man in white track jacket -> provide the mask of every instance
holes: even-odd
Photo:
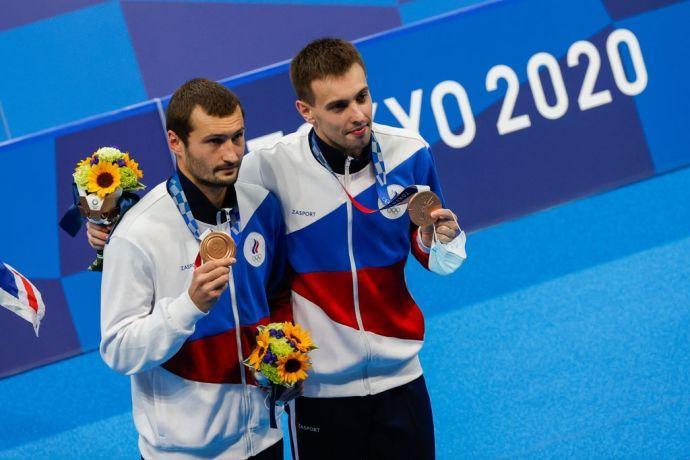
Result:
[[[434,440],[431,407],[418,356],[424,337],[424,317],[407,289],[403,270],[410,251],[426,268],[444,275],[456,270],[465,258],[465,237],[450,209],[438,209],[431,213],[432,223],[420,228],[410,223],[405,204],[393,205],[398,192],[429,189],[443,199],[429,145],[415,132],[372,123],[372,103],[361,56],[351,44],[338,39],[322,39],[311,43],[294,58],[289,72],[298,97],[297,110],[313,128],[287,135],[271,146],[248,154],[239,180],[259,184],[276,194],[281,203],[287,231],[287,255],[292,274],[291,293],[294,318],[311,333],[319,349],[313,356],[313,375],[305,382],[304,395],[290,405],[292,443],[295,459],[434,459]]]
[[[131,377],[134,422],[139,433],[139,448],[144,459],[189,459],[206,458],[229,459],[282,459],[281,429],[270,429],[265,395],[242,363],[255,345],[256,326],[275,320],[289,320],[290,316],[281,316],[280,301],[271,295],[283,276],[284,225],[279,205],[272,193],[256,185],[235,183],[244,152],[244,117],[239,101],[229,90],[210,80],[194,79],[177,89],[167,110],[168,142],[177,159],[177,171],[168,181],[153,188],[142,200],[124,215],[105,248],[101,303],[102,355],[108,366]],[[232,236],[238,250],[235,256],[201,264],[200,241],[210,229]],[[90,242],[102,230],[89,228]]]

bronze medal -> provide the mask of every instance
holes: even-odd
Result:
[[[236,252],[236,246],[232,238],[227,234],[222,232],[212,231],[202,240],[200,247],[200,254],[204,263],[212,260],[216,260],[229,257],[234,257]]]
[[[433,210],[441,209],[442,205],[440,199],[434,192],[428,191],[423,191],[415,194],[410,200],[408,204],[408,211],[411,221],[418,226],[422,227],[427,226],[433,223],[433,220],[430,215]]]

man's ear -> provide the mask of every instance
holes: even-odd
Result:
[[[184,144],[181,138],[172,130],[167,130],[167,140],[169,148],[175,155],[179,162],[182,156],[184,150]]]
[[[312,111],[312,107],[306,102],[301,100],[296,100],[295,105],[297,110],[307,123],[314,124],[314,119]]]

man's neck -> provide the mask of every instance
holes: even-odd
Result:
[[[193,184],[196,186],[209,201],[213,205],[217,208],[221,208],[224,201],[227,190],[227,186],[214,186],[202,182],[186,171],[179,167],[181,173]]]
[[[345,165],[348,155],[344,153],[336,147],[322,139],[316,131],[314,131],[317,143],[326,161],[334,172],[341,174],[345,174]],[[369,164],[371,156],[369,146],[363,150],[359,150],[358,155],[350,155],[352,158],[349,169],[350,174],[365,168]]]
[[[237,197],[234,185],[222,187],[221,194],[217,192],[220,187],[210,187],[206,184],[198,184],[198,180],[192,181],[182,170],[178,169],[181,185],[186,195],[191,211],[195,218],[208,224],[213,224],[217,223],[217,213],[220,208],[233,208],[237,206]]]
[[[194,182],[195,184],[202,192],[211,203],[217,208],[221,208],[225,200],[225,196],[227,192],[227,186],[217,187],[219,186],[212,186],[201,184]]]

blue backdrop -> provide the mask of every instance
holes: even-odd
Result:
[[[686,31],[690,15],[690,2],[651,0],[632,2],[621,0],[509,0],[494,2],[402,28],[357,42],[367,64],[378,122],[418,129],[432,145],[448,204],[459,213],[463,227],[473,230],[690,164],[688,133],[680,124],[689,119],[690,93],[685,82],[689,70],[690,38]],[[76,161],[103,145],[115,145],[130,151],[141,163],[149,187],[161,181],[172,171],[158,105],[165,105],[165,97],[64,127],[0,144],[0,188],[7,198],[2,205],[3,225],[0,231],[0,257],[30,277],[42,291],[48,310],[38,341],[32,330],[7,311],[0,311],[0,322],[7,333],[0,336],[0,377],[98,346],[99,275],[84,271],[93,256],[81,233],[74,240],[59,230],[56,221],[70,203],[70,175]],[[273,136],[296,129],[302,121],[293,108],[294,97],[287,74],[287,64],[281,64],[223,82],[238,93],[246,108],[249,144],[258,146],[263,136]],[[98,5],[78,11],[83,15],[102,7],[124,11],[124,18],[141,13],[141,30],[127,22],[132,37],[143,33],[137,54],[142,69],[141,48],[151,47],[144,54],[155,57],[166,45],[228,66],[246,62],[225,46],[223,55],[189,43],[167,41],[158,45],[149,34],[161,32],[145,13],[151,2],[84,2]],[[75,57],[88,70],[94,64],[94,73],[88,81],[119,100],[109,102],[111,108],[170,91],[188,76],[164,71],[155,78],[143,77],[137,93],[120,92],[118,85],[136,86],[121,79],[144,76],[112,61],[113,72],[104,81],[97,78],[105,67],[83,57]],[[49,113],[82,115],[68,91],[40,84],[37,70],[34,85],[45,108],[47,127],[57,121]],[[394,8],[399,20],[421,2],[378,2],[379,6],[365,6],[382,14]],[[2,99],[9,121],[15,112],[31,121],[32,113],[17,95],[17,103]],[[160,22],[166,28],[189,2],[170,4],[169,18]],[[207,3],[203,9],[217,7],[215,17],[222,17],[224,9],[253,7],[222,2],[214,6]],[[20,45],[23,26],[8,31],[16,35],[17,59],[30,59]],[[198,64],[190,67],[217,79],[219,74]],[[286,49],[298,48],[312,37],[299,36]],[[222,37],[199,35],[214,41],[233,43],[233,34]],[[171,57],[159,54],[161,68]],[[223,67],[229,74],[247,69]],[[209,18],[193,21],[200,29]],[[377,26],[390,27],[383,19],[374,21]],[[81,78],[64,69],[65,78]],[[243,52],[259,45],[248,41]]]

